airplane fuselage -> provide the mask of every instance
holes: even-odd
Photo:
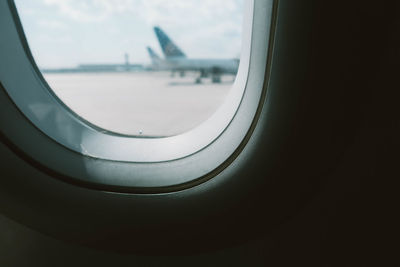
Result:
[[[182,70],[185,71],[198,71],[215,74],[224,74],[222,73],[231,74],[236,74],[238,69],[239,63],[239,59],[193,59],[181,57],[177,57],[173,58],[169,58],[164,61],[165,66],[168,66],[170,69],[178,71]]]

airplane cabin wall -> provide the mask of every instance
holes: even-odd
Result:
[[[364,1],[337,2],[333,1],[280,1],[280,5],[270,85],[277,89],[271,90],[267,98],[269,102],[266,123],[260,126],[265,131],[272,127],[268,140],[258,140],[257,161],[248,163],[250,172],[239,179],[254,179],[254,186],[248,182],[239,199],[222,214],[212,214],[213,219],[198,222],[186,221],[191,226],[197,226],[200,234],[172,241],[184,241],[181,245],[171,242],[166,249],[119,253],[84,247],[45,236],[5,217],[0,217],[0,266],[63,266],[93,264],[98,266],[139,264],[148,266],[169,265],[267,266],[291,266],[304,264],[310,266],[340,266],[391,265],[385,263],[395,258],[395,250],[390,241],[397,226],[395,219],[399,204],[395,185],[400,173],[398,167],[400,141],[399,104],[393,93],[398,87],[400,34],[399,4],[394,1],[370,4]],[[7,216],[12,209],[11,205],[28,205],[21,196],[19,203],[4,203],[16,187],[11,182],[2,181],[0,188],[0,211]],[[1,148],[17,164],[24,164],[2,142]],[[213,228],[226,221],[224,217],[233,219],[219,235]],[[263,164],[269,167],[268,175],[257,177]],[[186,225],[175,225],[173,229],[189,233]],[[231,184],[240,183],[236,180],[227,185],[226,190],[236,190]],[[2,166],[3,170],[12,171],[12,166]],[[137,240],[145,240],[145,232]],[[198,207],[204,213],[207,207]],[[43,216],[36,213],[28,216]],[[201,239],[203,233],[208,239]],[[185,246],[193,248],[184,251]]]

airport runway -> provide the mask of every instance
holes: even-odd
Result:
[[[195,84],[194,81],[198,73],[189,73],[184,77],[171,77],[170,72],[129,72],[127,73],[74,73],[44,74],[45,79],[60,99],[76,113],[88,121],[106,130],[128,135],[157,136],[172,136],[190,130],[206,120],[213,114],[224,100],[233,83],[234,76],[222,76],[222,84],[212,84],[209,79],[204,79],[203,84]]]

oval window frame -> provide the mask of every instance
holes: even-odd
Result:
[[[49,89],[34,62],[25,39],[15,6],[12,0],[2,5],[8,5],[8,16],[2,16],[4,21],[0,26],[7,37],[0,44],[0,56],[5,59],[0,65],[0,75],[3,91],[13,101],[25,118],[23,122],[12,116],[4,118],[10,123],[4,122],[7,127],[2,127],[3,135],[17,147],[22,148],[25,154],[39,164],[58,174],[58,177],[74,182],[102,189],[117,191],[142,192],[163,192],[177,190],[203,182],[211,178],[228,166],[243,148],[257,123],[257,116],[265,100],[268,80],[268,64],[270,64],[273,37],[274,5],[276,1],[248,0],[246,4],[241,62],[236,81],[228,100],[208,121],[188,132],[173,137],[149,139],[123,136],[101,130],[86,122],[74,114],[59,101]],[[36,101],[36,110],[34,104],[26,102],[33,99],[25,96],[26,92],[38,92],[57,105],[58,112],[44,102]],[[75,128],[64,122],[65,115],[79,126],[89,130],[83,134],[79,133],[79,140],[86,142],[77,142]],[[121,144],[118,140],[133,141],[141,145],[134,148]],[[101,156],[93,152],[92,148],[101,149],[109,153]],[[56,131],[64,133],[64,137],[59,139],[53,135]],[[23,133],[28,131],[31,138],[28,142]],[[43,126],[40,121],[54,122]],[[13,49],[11,44],[19,43],[17,49]],[[37,88],[29,91],[23,88]],[[25,79],[15,79],[21,75]],[[47,109],[47,113],[39,112]],[[135,153],[136,157],[128,153]]]

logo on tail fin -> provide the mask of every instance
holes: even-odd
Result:
[[[154,27],[154,30],[159,42],[164,54],[166,58],[179,57],[186,57],[186,56],[172,41],[165,32],[158,27]]]

